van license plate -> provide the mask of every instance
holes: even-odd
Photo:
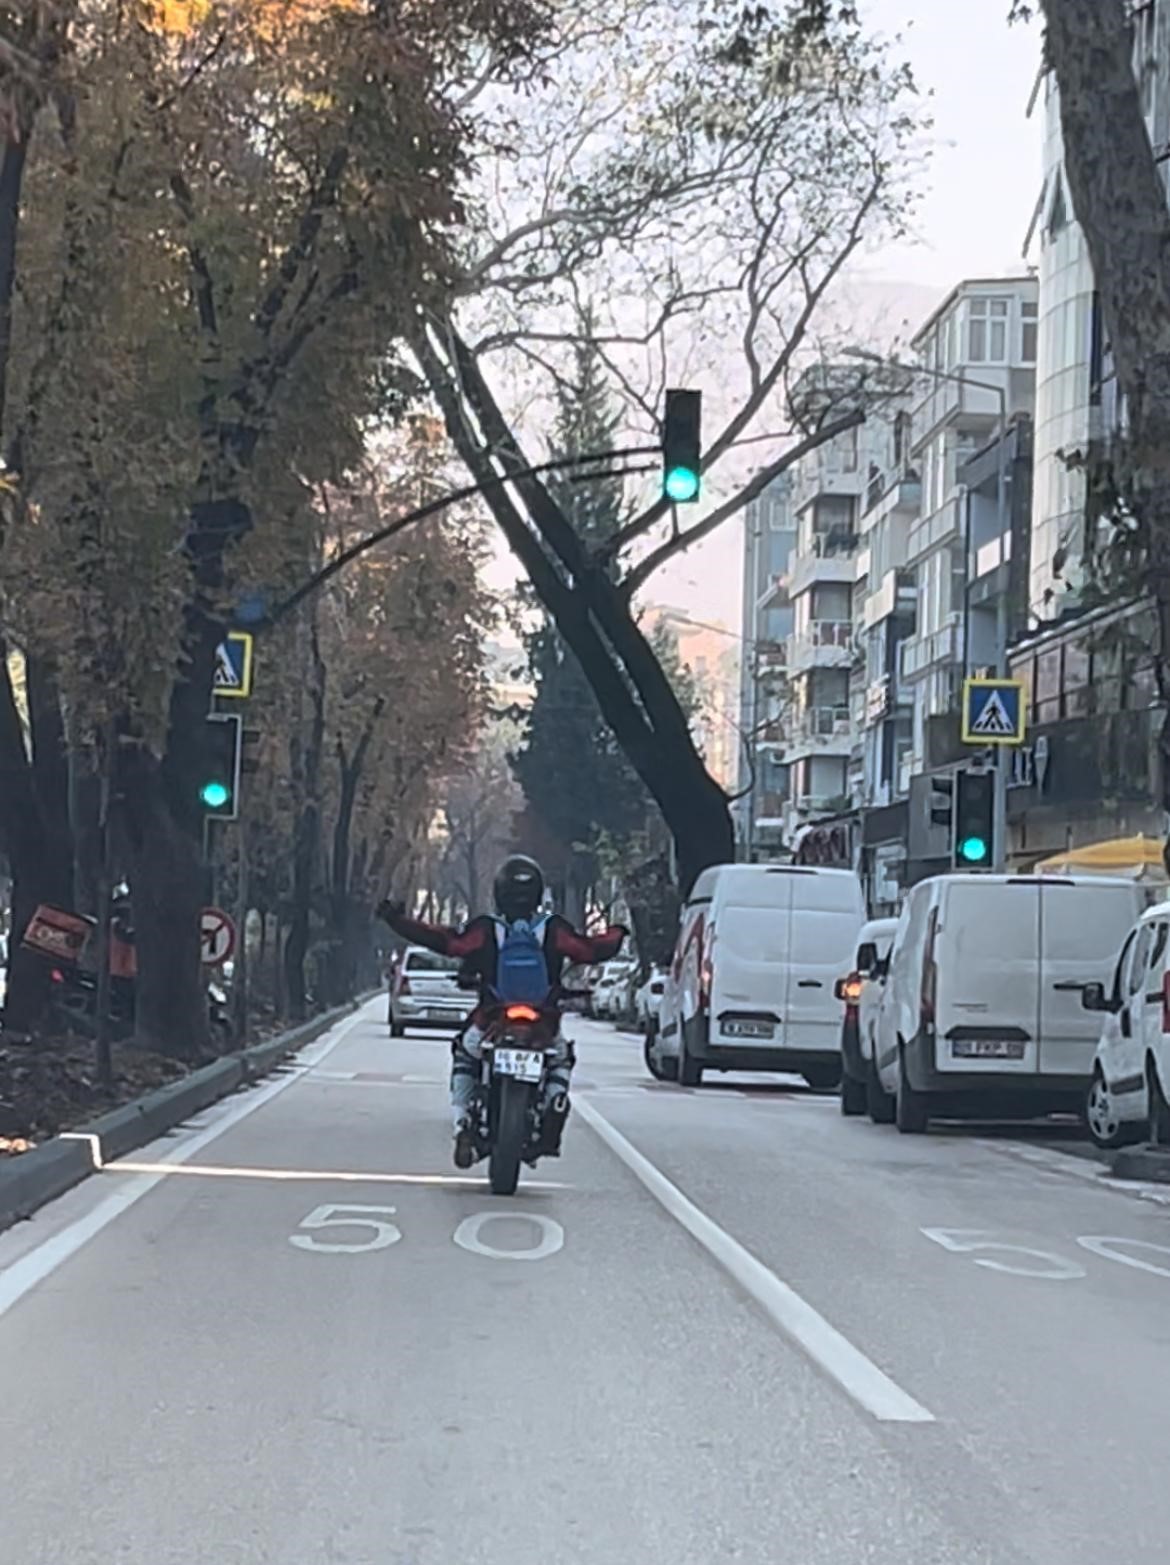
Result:
[[[773,1023],[762,1021],[740,1020],[730,1020],[722,1024],[722,1031],[727,1036],[760,1039],[770,1039],[774,1037],[775,1028]]]
[[[1021,1040],[989,1039],[961,1039],[952,1041],[952,1053],[955,1058],[1022,1060],[1025,1053],[1025,1042]]]

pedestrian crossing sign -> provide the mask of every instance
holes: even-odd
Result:
[[[1026,717],[1023,682],[1017,680],[989,678],[967,678],[963,687],[961,738],[964,744],[1021,746],[1025,739]]]
[[[213,691],[215,696],[242,699],[250,697],[252,687],[253,637],[251,633],[233,631],[218,645],[213,680]]]

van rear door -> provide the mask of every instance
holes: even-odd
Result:
[[[956,879],[945,884],[923,979],[923,991],[933,991],[936,1038],[936,1067],[941,1072],[1028,1075],[1038,1069],[1040,885],[1035,880],[987,881]],[[934,964],[933,980],[928,963],[932,955]]]
[[[1040,1069],[1044,1074],[1090,1078],[1101,1025],[1100,1017],[1081,1007],[1080,985],[1100,980],[1109,991],[1119,950],[1142,909],[1139,889],[1127,884],[1090,884],[1053,877],[1041,882]]]
[[[787,983],[785,1047],[790,1050],[829,1053],[840,1050],[842,1010],[835,996],[835,985],[854,965],[858,936],[864,920],[864,903],[858,878],[850,873],[795,869],[791,873],[791,936]]]
[[[792,932],[792,894],[788,871],[779,867],[764,874],[729,873],[712,907],[710,1023],[710,1042],[740,1048],[778,1049],[785,1041],[785,1004]]]

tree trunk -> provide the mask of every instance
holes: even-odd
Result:
[[[316,802],[304,804],[298,819],[293,848],[293,876],[288,927],[284,948],[284,982],[289,1016],[295,1023],[304,1020],[307,1014],[308,998],[306,963],[310,939],[312,894],[315,868],[319,854],[320,820]]]
[[[138,976],[136,990],[136,1039],[139,1046],[192,1064],[208,1053],[207,1007],[199,947],[199,920],[204,901],[205,872],[198,841],[178,825],[168,805],[158,763],[144,749],[123,747],[118,757],[118,801],[124,820],[125,839],[129,855]]]

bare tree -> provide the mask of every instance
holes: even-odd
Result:
[[[863,34],[849,7],[810,30],[804,3],[722,24],[697,5],[673,14],[669,36],[651,12],[620,4],[626,27],[602,54],[589,41],[560,55],[509,139],[509,155],[484,158],[470,202],[483,242],[470,248],[445,297],[420,307],[410,340],[463,460],[478,481],[521,472],[536,460],[539,421],[565,378],[577,323],[586,318],[626,411],[633,447],[656,442],[663,388],[684,379],[705,386],[719,417],[703,456],[712,499],[689,527],[662,497],[643,495],[616,536],[600,549],[588,549],[546,485],[518,475],[512,495],[493,488],[489,502],[502,532],[593,687],[606,720],[664,814],[675,840],[681,880],[688,885],[705,865],[732,857],[733,839],[726,795],[707,773],[673,690],[636,619],[633,597],[659,567],[712,533],[800,457],[865,417],[857,401],[819,410],[815,423],[795,430],[785,391],[817,354],[836,283],[866,242],[902,229],[912,201],[908,182],[918,130],[908,75]],[[748,474],[739,447],[777,430],[764,461]],[[503,144],[511,102],[499,105],[495,147]]]

